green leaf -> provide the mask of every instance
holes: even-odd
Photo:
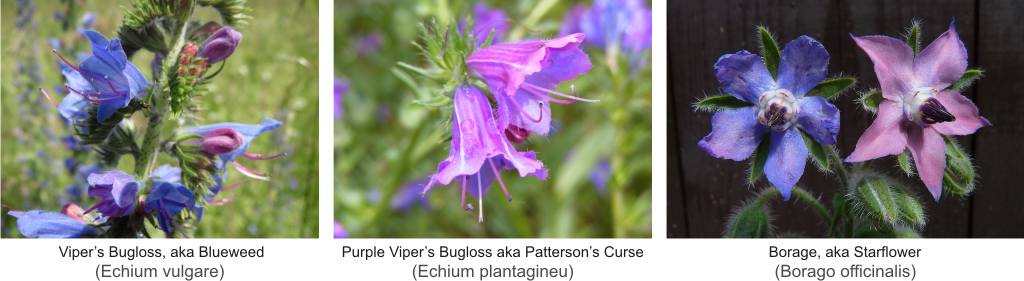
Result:
[[[800,131],[809,154],[814,161],[820,168],[824,170],[828,170],[830,165],[826,152],[823,145],[814,140],[812,136],[808,135],[806,132]]]
[[[871,90],[871,91],[863,95],[859,98],[859,102],[868,110],[873,112],[877,112],[880,103],[885,99],[879,90]]]
[[[771,235],[771,219],[767,209],[763,204],[750,204],[737,211],[729,221],[726,236],[728,238],[769,238]]]
[[[956,91],[960,91],[968,87],[972,84],[979,78],[983,76],[983,70],[967,70],[959,80],[953,84],[946,88],[947,89]]]
[[[914,172],[911,166],[910,153],[906,148],[903,152],[897,155],[897,159],[899,166],[903,172],[910,176],[914,174]]]
[[[968,160],[967,153],[963,151],[959,144],[957,143],[947,135],[942,135],[946,145],[946,155],[947,155],[956,159],[963,160]]]
[[[778,46],[775,39],[765,27],[759,27],[759,31],[760,35],[759,40],[761,53],[764,58],[766,67],[774,79],[777,79],[779,64],[781,56]]]
[[[770,141],[767,133],[762,139],[754,153],[750,177],[749,178],[749,182],[752,184],[756,182],[764,173],[764,168],[769,152],[770,145]]]
[[[857,82],[854,78],[842,77],[821,82],[806,94],[806,96],[820,96],[826,99],[830,99],[837,96],[849,88]]]
[[[906,191],[900,188],[893,188],[894,193],[893,193],[899,208],[899,216],[904,225],[918,227],[923,227],[926,222],[926,217],[923,205],[918,199],[917,197]]]
[[[906,43],[911,47],[914,52],[915,57],[919,53],[920,37],[920,21],[914,21],[911,28],[908,29],[908,33],[906,37],[907,38]]]
[[[893,192],[888,182],[880,178],[871,176],[863,178],[856,186],[853,191],[856,202],[852,205],[858,209],[854,212],[874,223],[876,227],[886,230],[890,230],[897,226],[900,221],[899,215],[900,210]]]
[[[693,105],[699,109],[711,110],[732,109],[753,106],[753,104],[743,101],[733,96],[729,95],[722,95],[716,96],[708,97]]]

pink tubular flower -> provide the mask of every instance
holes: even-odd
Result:
[[[553,91],[560,82],[571,80],[589,71],[592,67],[589,58],[578,47],[585,37],[582,32],[548,40],[497,44],[478,50],[467,58],[466,62],[470,75],[485,80],[498,103],[497,120],[499,129],[504,131],[511,125],[531,133],[546,135],[550,128],[550,115],[549,102],[569,104],[576,101],[597,102],[593,100],[582,99],[575,95],[568,95]],[[570,100],[559,100],[548,95],[559,96]]]
[[[846,162],[859,162],[901,153],[908,147],[911,152],[920,177],[936,200],[941,196],[943,173],[945,166],[945,145],[942,135],[972,135],[978,128],[992,124],[980,115],[977,107],[968,99],[959,93],[946,88],[954,83],[964,74],[967,67],[967,52],[952,23],[949,29],[915,57],[914,51],[902,41],[886,36],[874,36],[852,37],[872,60],[885,100],[879,104],[877,117],[858,141],[855,151],[847,158]]]

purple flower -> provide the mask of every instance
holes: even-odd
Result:
[[[127,106],[132,98],[141,98],[146,91],[145,87],[152,86],[133,64],[129,62],[118,38],[109,40],[99,32],[88,30],[83,33],[91,42],[93,55],[83,60],[79,66],[75,67],[58,53],[58,55],[68,68],[62,69],[62,73],[68,81],[67,87],[73,92],[90,102],[99,104],[97,115],[97,121],[103,121],[110,117],[118,109]],[[76,117],[75,114],[64,115],[64,111],[75,111],[71,109],[63,109],[59,111],[69,120],[76,120],[67,116]],[[72,106],[80,105],[80,102],[74,102]],[[85,107],[81,107],[76,110],[84,111]]]
[[[336,77],[334,80],[334,115],[336,119],[341,117],[344,113],[343,103],[343,99],[345,95],[348,91],[351,85],[350,81],[346,78],[343,77],[339,78]]]
[[[852,37],[872,60],[882,88],[883,101],[879,104],[877,117],[858,141],[855,151],[847,158],[846,162],[859,162],[900,153],[909,148],[913,157],[919,176],[936,200],[940,198],[945,164],[945,143],[941,135],[970,135],[982,126],[992,125],[988,120],[980,116],[978,108],[968,99],[959,93],[945,88],[956,82],[964,73],[967,67],[967,52],[952,23],[948,29],[915,57],[914,50],[900,40],[885,36]]]
[[[38,211],[25,212],[17,211],[9,211],[8,214],[17,218],[17,226],[20,233],[25,237],[42,238],[75,238],[92,237],[102,234],[100,230],[92,227],[84,222],[65,215],[52,212]]]
[[[498,103],[497,118],[498,128],[503,131],[513,125],[518,128],[541,135],[547,134],[550,128],[550,111],[549,102],[563,103],[567,104],[577,101],[597,102],[552,91],[561,82],[571,80],[591,70],[590,61],[586,54],[579,50],[578,45],[584,40],[585,34],[574,34],[549,40],[499,44],[480,49],[465,60],[471,76],[483,79],[488,85]],[[555,95],[571,99],[567,101],[553,98],[547,95]]]
[[[348,238],[348,234],[344,227],[336,220],[334,220],[334,238]]]
[[[479,46],[485,43],[487,37],[493,30],[493,36],[492,43],[500,43],[500,39],[507,33],[510,26],[507,16],[503,10],[496,8],[490,8],[483,2],[477,2],[473,8],[473,15],[474,25],[470,29],[477,38],[476,46]],[[460,32],[465,32],[466,28],[466,21],[462,21],[459,25]]]
[[[91,197],[101,197],[100,201],[95,205],[83,213],[88,213],[94,210],[98,210],[104,217],[120,217],[130,214],[134,207],[137,191],[144,185],[132,176],[120,171],[111,171],[103,174],[90,174],[87,180],[89,185],[88,194]]]
[[[187,237],[174,219],[174,216],[181,212],[184,208],[194,208],[195,202],[193,193],[182,185],[177,183],[172,183],[159,180],[151,180],[153,185],[154,189],[146,198],[145,205],[147,210],[155,210],[159,212],[157,216],[160,227],[169,237],[173,231],[170,226],[172,222],[182,235]]]
[[[578,32],[587,34],[590,39],[586,45],[599,47],[604,49],[621,48],[629,49],[632,54],[637,54],[652,45],[652,10],[646,6],[643,0],[595,0],[591,9],[587,9],[581,5],[573,8],[570,12],[560,33],[564,35]]]
[[[246,168],[233,159],[240,157],[256,160],[264,160],[271,159],[282,156],[283,154],[268,156],[260,154],[254,154],[246,152],[252,140],[259,135],[265,132],[281,126],[281,122],[270,118],[266,118],[259,124],[255,125],[251,125],[232,123],[221,123],[212,125],[195,127],[188,129],[191,132],[205,137],[222,141],[239,141],[235,138],[241,135],[241,142],[234,146],[231,144],[227,146],[217,146],[212,143],[203,143],[204,149],[209,148],[208,153],[221,157],[221,162],[217,164],[217,168],[223,171],[227,164],[230,163],[235,166],[238,170],[247,176],[262,179],[269,179],[268,175],[256,173]],[[220,149],[225,147],[236,147],[230,150]],[[226,177],[226,173],[222,175]]]
[[[232,55],[235,51],[243,36],[238,32],[229,27],[223,27],[215,32],[201,44],[202,47],[198,54],[198,57],[204,57],[208,58],[207,63],[212,64],[222,61]]]
[[[483,178],[494,177],[487,182],[488,186],[495,179],[500,180],[500,170],[515,168],[521,177],[533,175],[543,180],[547,178],[547,170],[543,168],[543,163],[537,161],[534,152],[517,152],[510,142],[504,138],[502,131],[497,127],[488,100],[479,90],[472,86],[461,86],[455,90],[452,138],[449,158],[439,163],[437,171],[424,189],[425,193],[435,184],[448,185],[454,178],[463,177],[462,207],[466,209],[465,198],[467,177],[478,176],[480,172],[484,172]],[[477,191],[483,189],[483,179],[476,177]]]
[[[610,165],[609,161],[606,159],[602,159],[591,168],[591,172],[589,176],[590,182],[598,189],[599,193],[603,194],[607,194],[607,185],[608,181],[611,176]]]
[[[839,109],[820,96],[804,97],[806,93],[824,79],[827,71],[828,53],[820,43],[808,36],[802,36],[787,44],[782,51],[777,81],[773,79],[759,56],[744,51],[723,55],[715,65],[716,75],[723,91],[755,106],[720,111],[712,117],[712,132],[701,140],[698,145],[705,151],[715,157],[740,161],[749,158],[766,134],[770,134],[770,147],[767,161],[764,168],[768,180],[788,199],[792,188],[802,175],[809,154],[800,131],[804,131],[819,143],[828,145],[835,144],[839,128]]]
[[[89,147],[88,145],[79,145],[80,140],[74,135],[68,135],[64,137],[61,137],[61,141],[64,147],[65,148],[72,151],[83,152],[88,151]]]
[[[181,177],[181,169],[167,164],[165,164],[152,171],[151,176],[152,178],[156,178],[167,182],[174,183],[180,183]]]
[[[430,204],[423,192],[423,187],[429,183],[430,179],[429,177],[416,180],[408,183],[401,188],[391,201],[391,207],[398,211],[405,211],[411,209],[413,205],[419,202],[420,206],[427,209],[430,209]]]
[[[82,15],[81,21],[80,19],[81,24],[85,26],[92,26],[96,18],[96,14],[93,12],[87,12]]]
[[[380,48],[382,40],[382,36],[375,32],[356,37],[355,41],[354,46],[355,51],[358,57],[364,57],[372,55],[376,53]]]

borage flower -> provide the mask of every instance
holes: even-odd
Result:
[[[91,197],[98,197],[102,198],[97,204],[83,213],[88,213],[93,210],[97,210],[105,217],[120,217],[130,214],[134,207],[137,191],[144,185],[140,182],[136,181],[134,177],[123,172],[115,170],[100,174],[93,174],[89,175],[87,180],[89,185],[88,194]]]
[[[271,156],[260,154],[247,153],[246,151],[254,138],[263,133],[281,126],[282,122],[267,118],[257,125],[251,125],[232,123],[225,123],[189,128],[189,132],[205,137],[199,141],[203,151],[220,157],[221,162],[217,163],[217,167],[223,174],[226,164],[230,163],[246,176],[266,180],[270,179],[268,175],[256,173],[238,163],[234,158],[241,157],[256,160],[266,160],[275,158],[285,155],[281,154]],[[221,175],[226,178],[226,173]]]
[[[770,134],[770,149],[764,169],[768,179],[788,201],[793,185],[800,179],[804,170],[808,152],[800,131],[804,131],[819,143],[828,145],[835,144],[839,128],[839,109],[820,96],[805,97],[805,94],[826,78],[828,53],[820,43],[808,36],[802,36],[787,44],[782,52],[778,73],[778,81],[774,80],[759,56],[745,51],[722,56],[715,65],[716,75],[723,91],[754,106],[725,110],[716,113],[712,119],[712,132],[697,143],[703,150],[715,157],[740,161],[750,157],[766,134]]]
[[[550,111],[549,102],[568,104],[578,101],[593,102],[597,101],[579,98],[572,86],[573,96],[553,91],[560,82],[571,80],[589,71],[592,67],[586,54],[577,48],[585,38],[585,34],[574,34],[549,40],[498,44],[478,50],[465,60],[471,76],[483,79],[488,85],[498,104],[497,114],[498,130],[513,129],[517,135],[532,133],[546,135],[550,129]],[[570,100],[562,100],[550,97],[549,95],[561,96]]]
[[[872,60],[885,99],[879,105],[876,119],[860,138],[853,153],[847,158],[846,162],[858,162],[901,153],[909,149],[913,157],[919,176],[936,200],[940,198],[945,164],[945,144],[942,135],[970,135],[981,127],[992,124],[980,115],[978,109],[971,101],[959,93],[945,88],[955,83],[964,73],[967,67],[967,52],[952,23],[949,29],[923,50],[915,58],[914,51],[901,40],[885,36],[852,37]]]
[[[456,178],[462,178],[462,205],[464,210],[468,210],[468,206],[465,202],[465,194],[468,190],[467,185],[471,180],[475,182],[476,194],[485,194],[484,177],[489,177],[488,186],[496,179],[505,191],[507,199],[511,198],[500,179],[500,170],[515,168],[521,177],[532,175],[544,180],[547,176],[547,170],[543,168],[543,163],[537,161],[534,152],[517,152],[495,124],[494,117],[487,98],[479,90],[472,86],[459,86],[455,92],[452,137],[449,157],[439,163],[437,171],[424,189],[424,193],[430,190],[434,184],[446,185]],[[480,207],[480,220],[483,220],[481,205]]]
[[[195,210],[196,205],[193,193],[181,184],[168,182],[159,180],[151,180],[153,187],[153,191],[146,198],[145,204],[146,210],[153,211],[158,211],[157,217],[160,228],[170,237],[173,231],[170,225],[173,224],[185,238],[187,236],[174,219],[174,216],[181,212],[183,209],[188,208]]]
[[[54,50],[67,67],[62,69],[62,73],[69,82],[65,85],[70,91],[79,95],[86,101],[98,104],[97,121],[102,122],[111,116],[115,111],[128,105],[133,98],[141,98],[147,87],[152,86],[133,64],[129,62],[118,38],[109,40],[99,32],[88,30],[82,32],[91,42],[93,56],[84,59],[77,68]],[[70,104],[66,98],[61,105],[67,107],[60,110],[64,117],[71,120],[75,120],[82,115],[74,112],[85,112],[81,101],[73,100]]]

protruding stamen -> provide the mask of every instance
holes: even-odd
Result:
[[[232,197],[224,199],[217,199],[208,201],[208,204],[211,205],[216,206],[223,205],[230,202],[231,201],[236,197],[234,196],[232,196]]]
[[[126,95],[121,93],[118,91],[116,89],[112,84],[107,76],[105,76],[104,79],[107,83],[113,92],[118,95],[122,97],[125,97]]]
[[[540,117],[537,119],[532,118],[522,107],[514,98],[508,98],[511,102],[526,118],[535,123],[540,123],[543,118],[543,110],[539,110],[540,112]]]
[[[20,213],[20,210],[14,208],[9,206],[9,205],[4,204],[3,207],[5,207],[9,209],[15,211],[19,211]]]
[[[461,204],[463,207],[463,211],[472,210],[471,206],[466,204],[465,199],[466,190],[466,186],[468,179],[466,176],[463,176],[462,184],[461,199]],[[468,205],[468,210],[467,208]]]
[[[100,201],[97,204],[90,208],[82,212],[85,214],[89,213],[97,208],[101,205],[108,203],[112,199],[104,199]]]
[[[39,89],[48,101],[56,107],[60,108],[59,107],[59,105],[48,95],[44,89],[40,87]]]
[[[927,124],[932,124],[944,122],[951,122],[957,120],[936,98],[929,98],[922,103],[920,110],[922,115],[921,120]]]
[[[439,58],[443,57],[443,56],[446,51],[447,44],[448,42],[449,32],[450,30],[446,28],[446,31],[443,45],[442,50],[438,56],[436,57]]]
[[[494,172],[495,176],[499,182],[499,184],[506,195],[507,199],[507,201],[511,202],[512,198],[511,196],[504,185],[502,179],[500,178],[500,174],[498,169],[495,166],[492,160],[489,157],[488,161],[491,165],[492,171]]]
[[[768,106],[760,117],[762,124],[766,125],[770,127],[780,124],[786,121],[785,117],[788,111],[787,108],[777,103],[772,103],[768,105]]]
[[[80,95],[84,97],[87,101],[95,103],[104,103],[112,101],[117,100],[116,98],[110,99],[93,99],[89,97],[91,96],[95,96],[95,94],[89,94],[83,93],[68,86],[70,85],[66,84],[65,85],[65,86],[68,90],[72,92]],[[104,97],[100,97],[98,98],[102,98]]]
[[[235,184],[231,186],[224,188],[221,189],[221,192],[230,190],[235,188],[248,181],[248,178],[244,179],[242,181]]]
[[[287,155],[287,153],[283,153],[275,155],[259,154],[247,153],[243,153],[241,156],[245,158],[256,160],[268,160],[276,158]]]
[[[471,204],[465,204],[464,206],[464,210],[468,210],[467,209],[471,211],[474,210],[474,209]]]
[[[232,160],[231,163],[236,169],[245,175],[250,177],[253,178],[269,181],[270,180],[270,176],[265,174],[262,174],[254,172],[243,166],[239,163],[236,161]]]
[[[477,176],[478,182],[478,193],[479,213],[479,218],[478,222],[481,223],[483,222],[483,208],[482,199],[483,195],[482,188],[482,176],[478,174]]]
[[[579,98],[577,93],[574,88],[574,84],[570,86],[570,90],[573,92],[574,96],[571,96],[540,87],[529,83],[525,83],[521,84],[529,90],[533,90],[540,91],[544,93],[551,94],[571,99],[576,101],[593,102],[599,102],[599,100],[594,100]],[[566,100],[561,102],[567,102]],[[541,96],[546,96],[545,94]],[[562,100],[557,100],[560,101]]]

